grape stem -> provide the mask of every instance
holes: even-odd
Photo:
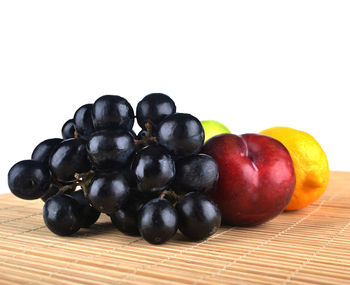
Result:
[[[146,130],[147,132],[145,138],[141,140],[134,140],[136,146],[138,147],[142,147],[150,145],[152,143],[157,141],[156,137],[152,136],[152,126],[150,122],[146,122],[145,125]]]
[[[65,191],[66,193],[66,191],[74,189],[74,191],[77,185],[74,181],[72,184],[66,185],[59,187],[59,192],[58,190],[57,195],[64,194]]]
[[[147,132],[147,137],[151,137],[152,135],[152,126],[150,122],[146,122],[145,125]]]
[[[75,173],[74,176],[77,180],[85,180],[94,176],[95,172],[92,170],[89,171],[84,173]]]
[[[89,186],[91,182],[95,175],[95,172],[91,170],[89,172],[83,173],[75,173],[74,177],[77,179],[77,185],[80,186],[83,191],[85,197],[87,197],[88,186]]]
[[[72,182],[66,185],[61,185],[56,179],[51,176],[51,184],[55,185],[58,189],[57,195],[58,194],[62,194],[67,191],[70,190],[74,189],[75,191],[76,186],[77,186],[75,181]]]
[[[179,200],[182,198],[182,195],[179,195],[174,192],[174,191],[166,189],[167,190],[163,190],[163,191],[160,195],[159,197],[162,198],[166,198],[166,196],[170,197],[178,201]]]
[[[79,186],[80,186],[83,191],[84,196],[86,199],[87,195],[87,186],[84,182],[80,181],[76,184]]]

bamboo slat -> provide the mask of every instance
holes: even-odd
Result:
[[[83,229],[71,237],[60,237],[53,234],[45,227],[42,217],[42,201],[22,201],[10,194],[0,195],[0,284],[169,284],[341,284],[350,284],[350,173],[342,172],[331,172],[330,183],[325,193],[319,200],[302,210],[283,213],[272,221],[253,228],[221,227],[215,235],[201,242],[189,242],[179,233],[170,241],[160,246],[150,245],[141,238],[124,235],[112,226],[107,216],[103,215],[91,229]]]

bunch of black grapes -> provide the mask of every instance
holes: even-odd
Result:
[[[97,221],[101,212],[109,215],[113,224],[122,232],[132,235],[141,234],[146,241],[155,244],[166,242],[176,233],[178,228],[187,237],[192,240],[202,240],[215,233],[220,225],[221,219],[220,209],[204,194],[213,188],[218,179],[218,167],[213,158],[200,152],[204,141],[204,130],[199,120],[190,114],[176,113],[176,105],[169,96],[159,93],[154,93],[146,96],[138,103],[135,117],[133,109],[126,99],[115,95],[106,95],[99,98],[94,103],[81,106],[75,113],[73,119],[68,120],[62,127],[62,139],[56,138],[43,141],[34,149],[31,159],[18,162],[8,172],[8,184],[13,194],[22,199],[42,199],[45,203],[43,210],[44,223],[54,233],[60,235],[70,235],[76,232],[82,227],[88,227]],[[137,136],[132,129],[135,118],[142,129]]]

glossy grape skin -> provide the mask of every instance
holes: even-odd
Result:
[[[84,228],[88,228],[95,223],[98,219],[100,215],[100,212],[98,211],[89,204],[89,199],[85,198],[83,190],[78,190],[69,195],[78,202],[79,206],[79,214],[81,222],[81,227]]]
[[[164,94],[160,93],[153,93],[146,96],[138,103],[136,111],[136,115],[137,121],[139,125],[142,129],[146,129],[145,124],[148,122],[150,122],[153,128],[156,128],[159,123],[165,118],[170,115],[176,113],[176,107],[174,101],[168,96]]]
[[[215,160],[211,156],[204,154],[197,154],[182,158],[176,161],[176,173],[175,180],[173,184],[173,188],[177,193],[200,192],[204,193],[209,191],[214,187],[218,180],[219,175],[218,170],[218,166]]]
[[[61,132],[63,140],[64,139],[74,138],[75,137],[75,133],[76,129],[75,124],[73,119],[69,119],[69,120],[65,122],[65,123],[62,127]]]
[[[140,192],[136,187],[133,192],[134,192],[133,195],[135,195],[136,198],[143,202],[143,204],[144,204],[153,199],[158,198],[161,193],[161,191],[153,192]]]
[[[138,216],[139,210],[143,207],[143,203],[137,199],[131,198],[122,208],[115,212],[111,214],[110,215],[111,220],[115,227],[119,229],[122,232],[129,235],[139,235],[138,226]]]
[[[179,219],[179,228],[182,233],[187,237],[192,240],[201,240],[206,238],[214,234],[220,226],[221,222],[221,215],[220,211],[216,205],[205,195],[200,193],[195,192],[191,192],[182,197],[182,199],[177,203],[176,208]]]
[[[8,185],[12,193],[16,196],[23,199],[30,200],[37,199],[41,197],[48,189],[51,180],[49,169],[47,165],[41,162],[32,160],[24,160],[19,162],[12,166],[8,173]]]
[[[171,157],[165,149],[157,145],[151,145],[146,147],[141,150],[136,154],[131,166],[131,174],[134,178],[137,185],[137,189],[141,192],[158,192],[167,188],[175,177],[175,163]]]
[[[198,119],[193,116],[189,114],[179,113],[171,115],[164,119],[159,126],[157,134],[157,139],[158,143],[164,147],[174,155],[178,157],[186,156],[198,153],[203,145],[204,139],[204,131],[201,123]]]
[[[31,158],[33,160],[39,161],[45,164],[48,164],[50,156],[57,147],[62,141],[62,139],[58,138],[54,138],[52,139],[48,139],[42,142],[36,146],[32,153]]]
[[[114,172],[107,173],[97,173],[89,186],[87,198],[88,198],[94,208],[101,212],[108,214],[114,213],[122,207],[126,203],[129,198],[130,192],[130,187],[128,182],[124,175],[120,173]]]
[[[92,115],[93,123],[95,130],[116,129],[122,128],[128,131],[132,129],[134,122],[134,112],[131,106],[127,100],[122,97],[115,95],[104,95],[97,99],[93,105],[92,110]]]
[[[43,215],[44,221],[48,229],[54,233],[61,236],[72,235],[80,229],[81,223],[79,212],[79,205],[71,196],[65,195],[54,195],[48,199],[45,203],[43,210]]]
[[[81,138],[88,139],[93,132],[95,131],[93,125],[91,112],[93,104],[86,104],[77,109],[77,110],[74,115],[74,118],[75,128]]]
[[[57,180],[61,182],[69,182],[75,180],[74,174],[87,172],[91,169],[91,165],[87,152],[85,142],[80,139],[71,138],[63,141],[56,149],[52,154],[49,161],[50,169],[52,173]]]
[[[129,132],[135,140],[136,138],[137,140],[137,136],[134,130],[130,130]]]
[[[87,143],[87,149],[89,156],[95,167],[102,169],[113,169],[124,166],[129,163],[130,160],[135,151],[135,145],[134,140],[132,136],[129,132],[122,130],[105,130],[94,133]]]
[[[157,198],[150,201],[146,204],[142,208],[139,213],[138,224],[139,231],[143,238],[148,242],[154,244],[159,244],[163,243],[167,241],[173,236],[174,236],[178,228],[178,216],[176,211],[170,202],[165,199],[161,198]]]

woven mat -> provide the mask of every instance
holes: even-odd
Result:
[[[350,284],[350,173],[340,172],[332,172],[329,187],[323,196],[316,202],[303,210],[292,212],[285,212],[273,220],[260,226],[251,228],[223,227],[214,235],[208,239],[199,243],[186,241],[179,233],[170,241],[163,245],[157,246],[148,244],[141,238],[124,235],[112,226],[107,216],[103,215],[91,229],[81,230],[72,237],[62,237],[56,236],[47,230],[42,219],[42,201],[23,201],[10,195],[0,195],[0,284]]]

